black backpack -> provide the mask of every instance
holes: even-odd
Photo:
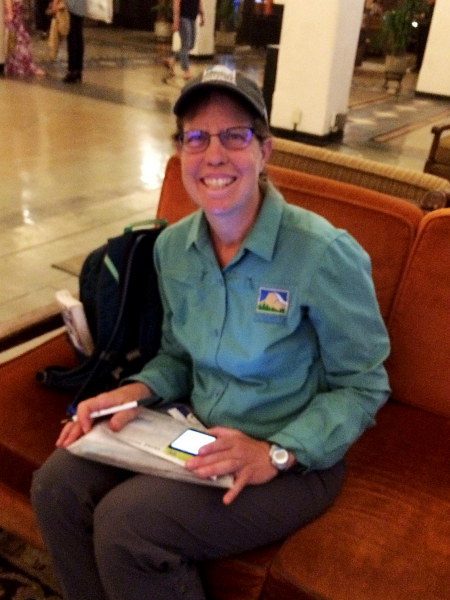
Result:
[[[153,257],[153,248],[157,237],[167,223],[164,219],[147,222],[154,228],[133,230],[142,223],[129,226],[122,235],[109,239],[107,243],[91,252],[84,261],[80,275],[80,300],[83,304],[87,320],[95,345],[94,351],[90,357],[80,357],[79,366],[70,369],[53,366],[37,372],[37,380],[46,386],[75,394],[67,409],[68,414],[74,414],[78,403],[84,399],[117,387],[123,378],[138,372],[157,352],[160,346],[162,315],[162,309]]]

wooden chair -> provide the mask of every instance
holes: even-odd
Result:
[[[442,126],[434,126],[431,131],[434,136],[428,157],[424,168],[424,172],[436,175],[450,180],[450,135],[441,135],[446,131],[450,131],[450,123]]]

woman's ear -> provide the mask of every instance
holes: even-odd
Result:
[[[263,164],[263,168],[264,168],[269,159],[270,155],[272,151],[273,144],[272,137],[266,137],[261,143],[261,149]]]
[[[181,153],[182,145],[179,140],[174,138],[173,140],[173,144],[174,150],[177,155],[177,156],[181,158]]]

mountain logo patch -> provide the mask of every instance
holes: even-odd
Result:
[[[259,313],[283,315],[287,314],[289,303],[289,291],[270,288],[260,288],[258,293],[257,310]]]

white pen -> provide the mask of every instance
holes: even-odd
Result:
[[[145,406],[156,403],[161,399],[159,396],[155,395],[137,401],[133,401],[118,405],[96,411],[93,412],[88,416],[92,419],[100,418],[106,416],[122,411],[143,406]],[[77,414],[74,415],[63,420],[62,423],[77,422],[78,420]]]

